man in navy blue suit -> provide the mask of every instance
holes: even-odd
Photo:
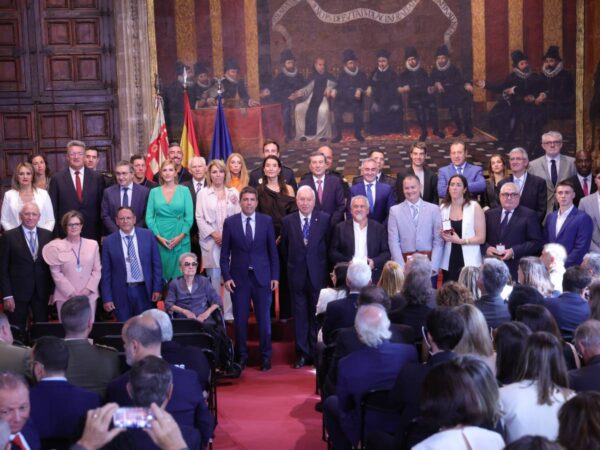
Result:
[[[235,352],[241,367],[245,367],[248,358],[247,333],[251,298],[259,329],[260,348],[262,356],[261,371],[271,370],[271,333],[270,314],[271,292],[277,289],[279,276],[279,258],[275,240],[274,226],[270,216],[255,212],[258,202],[257,191],[249,186],[242,189],[240,196],[240,204],[242,212],[229,217],[224,222],[220,260],[220,265],[226,289],[232,294],[235,334]]]
[[[482,168],[466,162],[467,154],[466,148],[464,142],[460,141],[454,141],[450,147],[450,154],[451,164],[440,168],[438,172],[438,194],[440,199],[446,198],[448,180],[454,175],[461,174],[467,179],[469,192],[474,199],[479,194],[483,194],[486,188],[486,183],[483,174]]]
[[[378,164],[373,158],[368,158],[362,161],[361,169],[362,181],[352,186],[349,193],[349,200],[356,195],[367,196],[369,207],[369,218],[381,223],[386,223],[390,209],[395,203],[395,196],[392,187],[385,183],[377,181]],[[348,214],[350,214],[350,201],[348,207]]]
[[[486,241],[482,248],[484,255],[490,257],[495,257],[505,262],[509,269],[513,280],[517,280],[517,272],[519,260],[526,256],[539,256],[544,244],[543,236],[538,215],[532,210],[520,205],[520,196],[519,189],[514,182],[506,182],[501,187],[499,196],[501,207],[490,209],[485,212],[486,224]]]
[[[22,449],[37,450],[41,449],[41,445],[39,436],[30,418],[31,407],[29,396],[29,388],[27,383],[23,377],[14,373],[13,372],[0,372],[0,418],[4,419],[8,424],[10,428],[10,435],[11,449]]]
[[[127,207],[120,207],[117,213],[116,220],[119,226],[119,230],[105,238],[102,250],[102,273],[101,284],[105,311],[109,312],[114,310],[118,321],[124,322],[133,316],[139,314],[152,307],[152,303],[159,300],[162,287],[162,266],[157,243],[152,232],[143,228],[135,227],[136,217],[131,208]]]
[[[336,394],[329,397],[324,404],[324,416],[325,426],[332,440],[334,449],[349,449],[358,442],[361,425],[361,400],[364,394],[373,389],[391,389],[400,370],[407,364],[418,361],[415,347],[409,344],[388,342],[391,336],[389,319],[383,306],[378,304],[371,304],[360,307],[356,315],[355,324],[359,339],[367,346],[352,353],[341,360],[339,366]],[[367,415],[365,427],[367,432],[375,426],[389,432],[394,432],[395,421],[393,416],[375,413]]]
[[[548,243],[558,243],[564,246],[568,256],[564,267],[568,267],[581,264],[584,256],[590,248],[593,230],[593,223],[591,218],[585,212],[578,210],[573,203],[575,196],[575,191],[572,183],[567,180],[557,182],[556,189],[556,199],[559,205],[559,209],[549,214],[546,219],[545,234],[545,241]]]
[[[172,376],[173,387],[171,397],[165,409],[171,414],[180,427],[185,426],[194,427],[200,430],[203,442],[207,442],[212,435],[213,427],[213,418],[208,409],[203,397],[202,388],[195,372],[170,365]],[[162,337],[161,330],[157,322],[148,314],[131,318],[124,325],[122,331],[122,337],[128,365],[132,366],[148,356],[161,357],[161,343]],[[130,381],[130,372],[126,372],[108,385],[107,392],[107,402],[117,402],[120,406],[134,406],[126,386]]]
[[[315,191],[316,197],[316,209],[325,212],[329,214],[331,227],[344,220],[345,200],[344,182],[341,178],[335,175],[327,173],[327,166],[324,154],[318,151],[312,153],[309,157],[309,166],[310,174],[305,175],[300,182],[300,186],[306,185],[310,187]]]
[[[63,440],[71,443],[76,441],[81,435],[85,422],[87,411],[99,407],[101,403],[99,395],[71,384],[66,380],[66,372],[69,361],[69,351],[63,339],[53,336],[45,336],[38,339],[33,349],[33,371],[37,384],[30,390],[31,416],[34,425],[42,441],[49,439],[54,440]]]
[[[327,286],[327,252],[330,216],[324,212],[315,210],[316,195],[310,187],[304,185],[299,188],[296,197],[296,201],[299,211],[289,215],[283,218],[282,225],[280,248],[282,252],[282,259],[287,262],[289,288],[292,296],[294,312],[296,351],[298,359],[293,367],[300,368],[315,357],[316,332],[317,334],[315,315],[316,306],[320,290]]]
[[[133,182],[133,167],[128,161],[121,161],[116,165],[115,172],[116,184],[105,189],[103,194],[101,208],[101,216],[105,231],[105,235],[116,232],[119,228],[116,219],[118,209],[123,206],[130,207],[134,213],[137,219],[136,227],[145,227],[145,215],[149,189],[139,184]]]
[[[590,308],[589,304],[583,296],[583,292],[592,281],[589,271],[579,266],[572,266],[566,270],[563,279],[563,293],[558,297],[546,299],[545,305],[555,318],[562,335],[566,338],[572,338],[576,328],[582,323],[590,317]]]

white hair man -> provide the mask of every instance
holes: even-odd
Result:
[[[544,246],[541,255],[541,259],[548,271],[555,291],[562,292],[562,282],[565,271],[565,264],[567,257],[566,249],[561,244],[553,243],[549,243]]]

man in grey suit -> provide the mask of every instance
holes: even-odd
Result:
[[[594,181],[599,190],[596,192],[581,199],[579,205],[579,210],[580,210],[586,213],[592,218],[593,226],[592,243],[591,241],[590,252],[600,252],[600,172],[595,174]]]
[[[407,256],[415,252],[427,254],[431,260],[433,269],[436,273],[440,266],[444,246],[444,242],[440,235],[442,227],[440,210],[438,206],[421,200],[421,184],[418,177],[414,175],[406,175],[403,180],[403,190],[405,201],[391,208],[388,220],[388,241],[392,259],[403,267]]]
[[[554,131],[550,131],[542,135],[542,146],[546,154],[536,159],[529,164],[528,172],[542,178],[546,181],[547,192],[547,202],[546,215],[550,214],[554,210],[555,200],[555,188],[557,183],[573,176],[577,173],[574,162],[574,158],[559,154],[563,143],[561,133]]]

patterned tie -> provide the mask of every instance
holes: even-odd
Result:
[[[507,226],[510,214],[510,211],[506,210],[504,210],[504,216],[502,220],[500,225],[501,227],[501,235],[503,234],[506,227]]]
[[[129,260],[132,279],[136,282],[141,280],[141,269],[135,252],[135,248],[133,244],[133,236],[125,236],[127,243],[127,255]]]
[[[128,190],[130,189],[127,187],[123,187],[122,190],[123,190],[122,203],[121,207],[128,207],[129,205]]]
[[[36,259],[37,249],[36,236],[36,232],[34,231],[29,230],[28,232],[29,236],[28,238],[28,242],[33,259]]]
[[[521,181],[522,183],[521,179],[515,178],[514,177],[514,182],[517,187],[519,191],[520,193],[521,191]]]
[[[82,184],[81,185],[80,171],[75,171],[75,184],[77,197],[79,202],[81,203],[83,199]]]
[[[310,225],[308,220],[309,219],[305,217],[304,220],[304,224],[302,230],[305,246],[308,242],[309,235],[310,229]]]
[[[583,183],[583,192],[584,196],[588,196],[589,192],[589,186],[588,188],[587,178],[584,178]]]
[[[200,191],[202,187],[202,183],[197,181],[195,191],[197,195],[199,191]]]
[[[373,212],[374,204],[372,189],[373,184],[372,183],[368,183],[370,184],[367,184],[367,188],[366,192],[369,205],[369,212],[371,213]]]
[[[317,197],[318,195],[319,204],[321,204],[322,206],[323,194],[323,189],[322,185],[323,181],[320,179],[316,181],[318,185],[317,188]]]
[[[418,221],[419,210],[416,204],[411,204],[412,214],[412,220],[414,225],[416,226]]]
[[[246,240],[249,245],[251,245],[253,240],[252,230],[251,223],[251,218],[249,217],[247,217],[246,221],[245,232]]]
[[[555,186],[558,180],[558,176],[557,171],[556,162],[553,158],[551,161],[551,179],[553,186]]]
[[[458,167],[457,165],[456,170],[457,174],[462,175],[463,173],[463,169],[462,167]]]
[[[11,442],[11,450],[26,450],[27,448],[23,441],[23,440],[20,433],[17,433]]]

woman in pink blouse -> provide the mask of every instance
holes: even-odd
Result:
[[[42,250],[43,258],[49,266],[55,285],[53,301],[56,305],[60,320],[60,314],[62,306],[66,300],[75,295],[83,295],[88,297],[93,315],[96,309],[96,303],[98,296],[98,287],[101,275],[101,264],[98,243],[94,240],[84,238],[80,236],[84,221],[82,215],[76,211],[69,211],[62,218],[61,225],[67,236],[63,239],[56,239],[46,245]]]

